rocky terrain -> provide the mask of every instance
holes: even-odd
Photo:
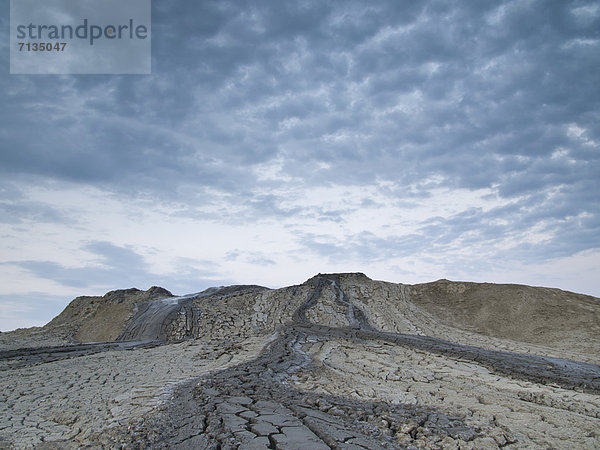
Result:
[[[371,280],[363,274],[319,274],[300,285],[274,290],[258,286],[221,287],[178,298],[164,289],[113,291],[102,297],[79,297],[45,327],[0,334],[0,448],[216,448],[280,449],[477,448],[600,448],[600,299],[548,288],[441,281],[413,286]]]

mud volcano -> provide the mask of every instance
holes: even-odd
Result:
[[[600,299],[553,289],[513,285],[458,283],[445,280],[414,286],[376,281],[357,274],[320,274],[297,286],[273,290],[258,286],[232,286],[212,289],[178,298],[164,289],[113,291],[102,297],[78,297],[46,327],[1,334],[0,448],[178,448],[319,449],[560,447],[589,448],[600,447]]]

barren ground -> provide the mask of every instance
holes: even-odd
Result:
[[[47,327],[0,334],[0,448],[220,448],[581,448],[600,448],[600,332],[600,299],[551,289],[522,286],[440,282],[414,286],[374,281],[361,274],[318,275],[301,285],[275,290],[249,286],[214,289],[195,296],[173,298],[163,289],[115,291],[103,297],[79,297]]]

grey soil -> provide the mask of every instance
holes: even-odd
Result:
[[[577,346],[581,353],[563,349],[564,342],[551,336],[551,330],[539,330],[552,312],[536,313],[532,304],[560,303],[561,291],[525,287],[439,282],[428,285],[409,286],[374,281],[361,274],[317,275],[302,285],[272,291],[254,285],[212,290],[183,298],[146,300],[141,291],[131,293],[143,300],[128,311],[118,311],[121,333],[110,335],[119,342],[2,351],[0,358],[5,409],[0,411],[0,447],[78,448],[84,446],[111,448],[449,448],[551,447],[592,448],[600,446],[600,368],[597,364],[599,348],[588,342]],[[580,325],[571,334],[588,337],[597,332],[598,299],[564,292],[570,324]],[[514,308],[526,293],[529,326],[537,326],[537,333],[512,332],[484,311]],[[78,379],[67,389],[53,382],[71,376]],[[52,416],[52,408],[60,405],[68,418]],[[84,323],[72,328],[75,335],[94,327]],[[97,411],[81,405],[97,398]],[[44,373],[47,379],[36,385],[33,378]],[[575,319],[584,309],[592,318]],[[486,304],[485,298],[495,299],[493,307]],[[64,332],[69,321],[59,323]],[[45,331],[51,336],[55,323]]]

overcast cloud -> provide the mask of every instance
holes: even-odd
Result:
[[[422,2],[154,0],[152,12],[152,76],[9,76],[9,0],[1,0],[0,153],[0,330],[48,322],[71,298],[135,286],[143,290],[158,283],[180,295],[214,285],[251,282],[274,287],[301,282],[320,271],[362,271],[373,278],[412,284],[441,278],[546,285],[600,296],[600,15],[597,1],[426,1]]]

